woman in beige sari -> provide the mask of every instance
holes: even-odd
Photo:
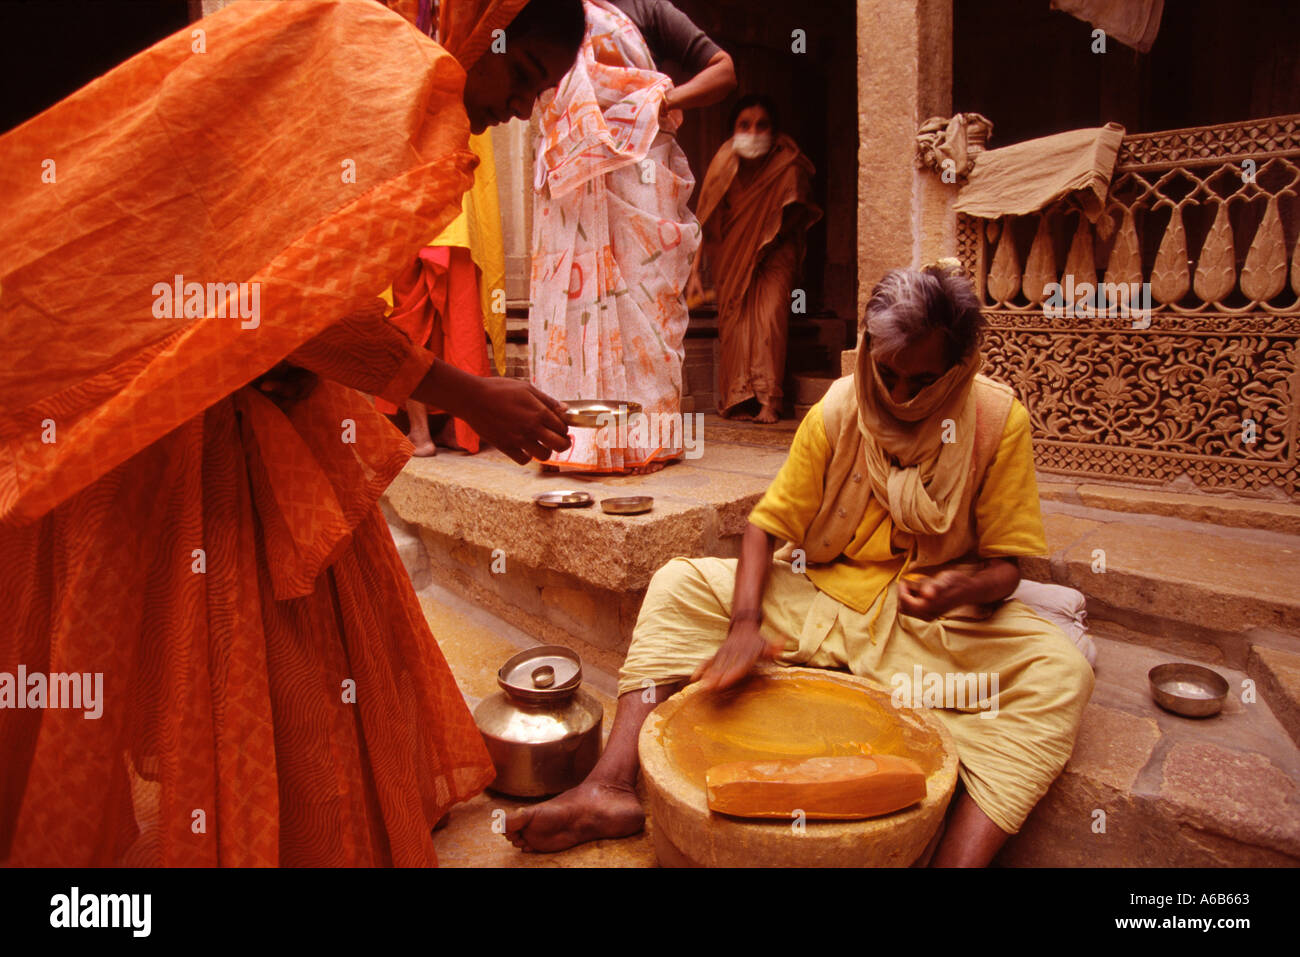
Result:
[[[718,297],[721,356],[717,405],[722,416],[771,424],[779,419],[782,404],[787,325],[792,290],[804,257],[805,232],[821,217],[821,211],[811,200],[812,165],[791,138],[779,131],[772,102],[763,96],[751,94],[739,99],[732,113],[733,137],[722,145],[710,164],[701,192],[698,215],[703,231],[704,257]],[[688,301],[698,300],[702,291],[698,268],[688,287]],[[748,409],[757,404],[757,415]]]

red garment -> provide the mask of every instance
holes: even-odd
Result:
[[[464,371],[481,376],[490,375],[478,283],[478,272],[468,249],[458,246],[428,246],[421,250],[416,260],[393,285],[394,308],[388,320],[403,330],[415,345],[425,347],[438,357]],[[457,445],[473,454],[481,448],[479,435],[465,421],[454,419]],[[377,397],[375,407],[385,414],[394,414],[398,408],[392,403]]]
[[[362,392],[403,402],[434,361],[380,314],[378,294],[428,237],[453,219],[473,176],[461,66],[437,44],[376,3],[237,3],[202,21],[208,52],[196,56],[188,29],[158,43],[0,139],[0,398],[0,794],[0,866],[436,864],[430,829],[450,805],[481,790],[494,776],[489,755],[424,618],[376,502],[412,450]],[[256,323],[221,308],[162,309],[160,297],[182,273],[187,283],[242,284],[260,293]],[[16,674],[102,676],[96,703],[41,700],[32,684],[20,709],[11,698]],[[247,384],[285,359],[319,377],[311,393],[284,409]],[[31,174],[48,157],[58,164],[48,183]]]

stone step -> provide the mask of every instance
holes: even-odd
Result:
[[[821,400],[832,384],[837,380],[833,377],[826,375],[800,374],[795,376],[795,383],[796,387],[794,399],[797,406],[810,406]]]
[[[735,555],[750,511],[785,458],[785,449],[717,442],[704,426],[707,454],[644,476],[606,476],[542,472],[537,465],[522,468],[491,448],[472,456],[453,452],[411,461],[384,494],[389,508],[418,534],[426,550],[433,576],[537,638],[556,641],[565,636],[620,655],[626,648],[640,603],[653,572],[678,555]],[[639,516],[606,516],[597,505],[582,509],[543,509],[532,501],[535,493],[570,488],[588,491],[596,498],[644,494],[655,497],[654,510]]]
[[[1248,700],[1248,675],[1236,669],[1216,667],[1229,683],[1229,698],[1221,715],[1198,720],[1164,712],[1151,699],[1146,672],[1177,657],[1127,640],[1110,638],[1104,625],[1093,629],[1098,648],[1097,680],[1070,762],[1023,827],[999,855],[998,863],[1010,866],[1240,867],[1300,865],[1300,816],[1293,811],[1300,799],[1300,750],[1278,720],[1270,692],[1255,685],[1255,701]]]
[[[1209,719],[1187,719],[1161,711],[1150,699],[1146,673],[1175,656],[1115,636],[1106,622],[1093,629],[1098,648],[1097,683],[1072,757],[1062,775],[997,860],[1003,866],[1294,866],[1300,863],[1300,819],[1288,810],[1300,799],[1300,752],[1284,731],[1274,690],[1260,685],[1250,702],[1246,673],[1219,667],[1231,689],[1223,714]],[[433,581],[417,590],[427,618],[470,707],[495,690],[495,670],[515,651],[551,637],[531,634]],[[455,810],[449,827],[434,837],[442,864],[454,866],[539,866],[543,860],[559,866],[654,866],[653,847],[646,833],[632,839],[585,845],[554,857],[519,854],[490,830],[492,813],[524,803],[487,792]],[[621,654],[570,639],[562,640],[583,657],[585,685],[605,706],[604,731],[608,734],[615,708],[615,682]],[[389,524],[415,580],[427,578],[428,556],[421,556],[422,541],[396,517]],[[1294,687],[1296,660],[1265,653],[1271,669]]]
[[[763,427],[704,415],[702,436],[707,454],[646,477],[540,473],[535,465],[524,470],[490,449],[475,457],[452,452],[411,463],[390,488],[387,500],[401,517],[419,527],[435,566],[486,601],[495,593],[504,616],[522,615],[520,627],[535,630],[545,622],[599,647],[624,648],[640,599],[652,572],[675,555],[734,554],[749,511],[779,468],[796,425],[792,419]],[[1256,646],[1300,655],[1300,536],[1073,504],[1058,497],[1042,502],[1050,555],[1021,562],[1026,578],[1068,585],[1085,593],[1091,619],[1113,622],[1118,636],[1208,663],[1251,670],[1266,679],[1265,658],[1253,653]],[[595,497],[648,493],[658,499],[653,513],[634,517],[605,516],[596,508],[547,512],[532,504],[534,492],[567,487],[589,489]],[[507,572],[491,571],[496,550],[506,559]]]
[[[1274,647],[1253,645],[1247,665],[1247,672],[1258,684],[1261,695],[1267,699],[1273,712],[1296,744],[1300,745],[1300,655]]]
[[[1087,596],[1089,617],[1123,626],[1116,634],[1211,663],[1246,668],[1255,644],[1300,654],[1300,536],[1256,529],[1230,528],[1166,516],[1123,512],[1047,500],[1042,504],[1050,556],[1021,560],[1024,576],[1040,581],[1052,581],[1078,589]]]
[[[1178,493],[1126,485],[1089,482],[1062,481],[1059,476],[1039,474],[1038,485],[1041,500],[1121,512],[1171,517],[1229,528],[1256,529],[1300,536],[1300,505],[1202,493]]]

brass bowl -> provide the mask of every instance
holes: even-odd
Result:
[[[591,494],[585,491],[569,490],[557,490],[538,493],[533,498],[536,505],[549,508],[576,508],[587,507],[593,504],[594,500]]]
[[[1168,711],[1190,717],[1202,717],[1211,716],[1221,711],[1228,692],[1228,682],[1216,672],[1204,667],[1188,663],[1170,663],[1152,668],[1148,675],[1153,696],[1157,704]]]
[[[653,497],[647,496],[608,497],[601,500],[601,508],[606,514],[621,515],[635,515],[649,512],[653,506]]]
[[[569,400],[564,403],[568,409],[561,416],[569,426],[583,428],[599,428],[606,425],[618,425],[626,421],[629,417],[642,412],[642,406],[638,403],[619,400],[609,400],[593,399],[591,400]]]

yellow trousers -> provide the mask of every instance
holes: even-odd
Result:
[[[1094,680],[1092,668],[1063,632],[1018,601],[1004,602],[990,618],[974,621],[943,618],[928,622],[898,613],[896,590],[889,585],[868,611],[860,614],[825,594],[787,563],[773,562],[764,594],[762,634],[783,647],[779,664],[844,669],[890,688],[896,707],[931,707],[956,741],[962,781],[980,809],[1001,829],[1014,835],[1068,761]],[[677,558],[664,565],[652,578],[620,676],[619,693],[686,680],[717,651],[728,631],[737,563],[735,559]]]

